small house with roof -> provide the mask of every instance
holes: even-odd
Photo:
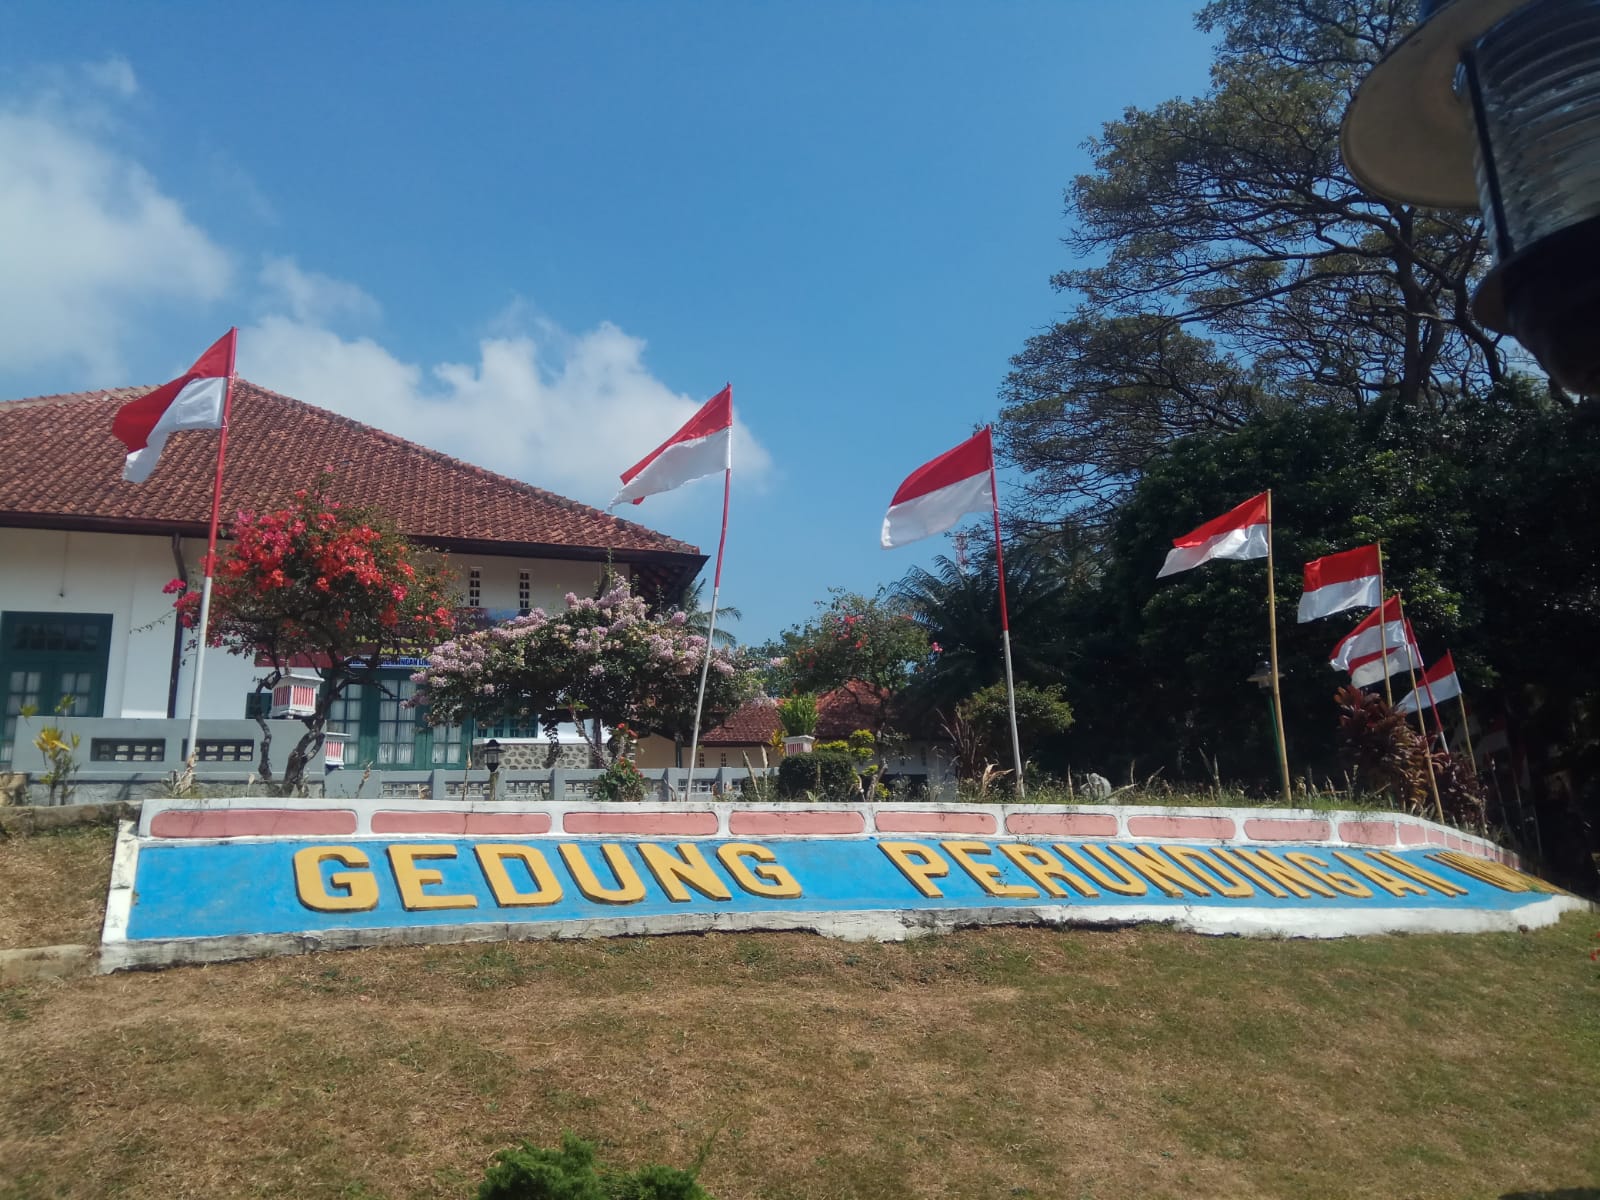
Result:
[[[11,763],[19,713],[27,706],[47,713],[69,696],[75,717],[187,718],[194,655],[161,588],[169,579],[197,576],[208,533],[216,435],[185,433],[170,441],[153,476],[141,485],[121,480],[125,449],[110,432],[116,409],[146,389],[128,388],[0,402],[0,773]],[[706,561],[695,547],[604,512],[239,379],[235,384],[223,500],[223,513],[279,507],[326,470],[333,500],[379,506],[413,541],[447,555],[465,605],[495,617],[562,605],[567,592],[592,592],[607,561],[645,592],[672,595],[690,582]],[[430,728],[417,712],[404,706],[415,664],[396,661],[382,690],[353,687],[337,705],[328,727],[353,739],[348,761],[398,770],[461,765],[473,730]],[[246,659],[214,652],[207,656],[201,719],[247,718],[259,669]]]

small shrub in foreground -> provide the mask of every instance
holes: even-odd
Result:
[[[498,1152],[477,1192],[477,1200],[714,1200],[698,1184],[695,1173],[654,1164],[629,1172],[610,1171],[597,1165],[593,1145],[565,1132],[560,1150],[539,1148],[525,1141],[517,1148]]]

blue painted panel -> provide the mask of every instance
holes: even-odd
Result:
[[[418,839],[321,839],[201,844],[142,842],[127,939],[142,940],[506,922],[536,924],[571,920],[687,912],[835,912],[1069,905],[1087,910],[1108,906],[1184,907],[1334,909],[1458,908],[1508,910],[1545,898],[1538,892],[1507,891],[1415,851],[1389,851],[1396,858],[1463,889],[1461,896],[1425,886],[1425,895],[1392,896],[1370,878],[1360,881],[1374,893],[1370,898],[1272,897],[1257,879],[1249,896],[1230,898],[1216,894],[1167,897],[1152,882],[1143,896],[1120,896],[1097,884],[1098,896],[1051,897],[998,849],[1002,839],[963,840],[974,863],[992,865],[991,884],[1034,890],[1035,896],[994,895],[937,839],[794,840],[763,843],[800,886],[800,897],[784,899],[748,894],[715,855],[721,840],[694,840],[733,897],[718,901],[691,890],[691,900],[671,901],[641,855],[642,840],[575,838],[521,841],[510,838],[440,838],[425,844],[449,847],[454,857],[419,861],[418,867],[440,871],[443,881],[422,887],[424,895],[470,895],[473,906],[407,912],[388,853],[389,846],[417,847]],[[319,912],[308,906],[298,893],[293,859],[298,850],[338,845],[357,847],[371,862],[367,869],[322,864],[323,887],[332,873],[351,870],[369,874],[377,890],[377,906],[364,912]],[[541,907],[500,907],[472,849],[478,845],[526,845],[541,852],[562,888],[560,901]],[[600,903],[583,896],[557,850],[561,845],[576,845],[604,887],[617,884],[600,851],[603,843],[617,843],[646,888],[644,898],[628,904]],[[942,895],[924,896],[891,860],[883,845],[916,845],[939,857],[949,870],[931,881]],[[1358,874],[1323,846],[1273,845],[1273,855],[1304,851],[1344,877]],[[1376,870],[1398,873],[1365,852],[1342,852]],[[1104,848],[1108,843],[1009,841],[1013,844]],[[526,870],[512,862],[511,877],[522,890],[534,889]],[[677,840],[652,842],[673,853]]]

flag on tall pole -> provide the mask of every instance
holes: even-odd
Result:
[[[918,468],[904,480],[894,494],[882,525],[881,543],[886,550],[947,531],[967,514],[990,512],[993,517],[1002,644],[1017,795],[1025,795],[1024,762],[1021,753],[1017,721],[998,496],[991,430],[987,425],[977,434]]]
[[[991,483],[993,474],[992,434],[987,426],[977,434],[918,468],[897,488],[883,522],[881,542],[884,548],[893,548],[950,530],[964,515],[989,512],[997,508]]]
[[[1380,606],[1382,571],[1379,546],[1375,543],[1316,559],[1306,564],[1304,570],[1304,588],[1298,611],[1298,622],[1302,623],[1352,608]]]
[[[1394,674],[1423,666],[1424,661],[1416,642],[1414,631],[1408,621],[1404,626],[1404,639],[1401,643],[1384,645],[1372,652],[1350,657],[1348,667],[1352,685],[1361,688],[1388,681]]]
[[[732,415],[731,383],[707,402],[667,440],[621,475],[622,485],[610,507],[629,501],[637,505],[647,496],[671,490],[695,479],[731,469]]]
[[[731,493],[732,399],[731,384],[727,384],[661,445],[621,475],[622,486],[610,507],[629,501],[637,505],[648,495],[661,493],[721,470],[724,474],[723,508],[706,639],[700,674],[684,793],[686,799],[691,795],[709,664],[712,656]]]
[[[1386,649],[1400,649],[1411,639],[1401,616],[1398,597],[1392,596],[1356,625],[1354,629],[1336,644],[1330,655],[1330,666],[1336,670],[1350,670],[1354,661],[1383,653]]]
[[[1267,610],[1269,630],[1269,659],[1274,728],[1279,758],[1282,793],[1286,804],[1293,802],[1283,721],[1276,625],[1275,573],[1271,531],[1272,521],[1272,495],[1269,489],[1174,540],[1157,578],[1187,571],[1214,559],[1244,560],[1265,557],[1267,561]]]
[[[220,521],[221,495],[236,360],[237,328],[232,328],[197,360],[188,373],[120,407],[113,421],[113,433],[129,448],[122,477],[131,482],[143,482],[152,474],[169,434],[183,430],[220,429],[207,548],[204,563],[185,757],[192,769],[198,755],[198,727],[213,578]]]
[[[1173,540],[1173,549],[1169,552],[1157,577],[1161,578],[1197,567],[1213,559],[1244,560],[1270,556],[1270,493],[1265,492],[1242,503],[1224,514]]]
[[[1439,701],[1460,697],[1461,687],[1451,653],[1447,651],[1445,655],[1432,666],[1424,671],[1421,677],[1421,686],[1395,704],[1395,711],[1410,713],[1424,705],[1432,707]]]
[[[121,406],[113,419],[113,433],[128,449],[123,474],[124,481],[143,483],[154,470],[169,435],[182,430],[224,429],[236,347],[236,329],[231,329],[201,355],[187,373]]]

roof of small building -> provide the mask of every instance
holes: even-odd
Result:
[[[864,681],[851,681],[818,697],[818,719],[816,736],[819,741],[843,740],[856,730],[872,728],[880,719],[885,700]],[[759,697],[738,708],[723,723],[701,735],[701,743],[714,746],[766,746],[781,727],[777,709],[778,700],[770,697]]]
[[[697,548],[595,508],[485,469],[238,378],[235,383],[223,493],[223,514],[281,506],[325,469],[331,474],[330,495],[341,502],[373,504],[386,512],[406,535],[442,549],[530,557],[601,559],[655,566],[663,581],[686,582],[705,561]],[[150,389],[122,388],[0,402],[0,525],[152,533],[203,534],[208,527],[216,453],[215,435],[179,432],[170,439],[150,480],[138,485],[121,480],[125,448],[110,432],[117,408]]]

